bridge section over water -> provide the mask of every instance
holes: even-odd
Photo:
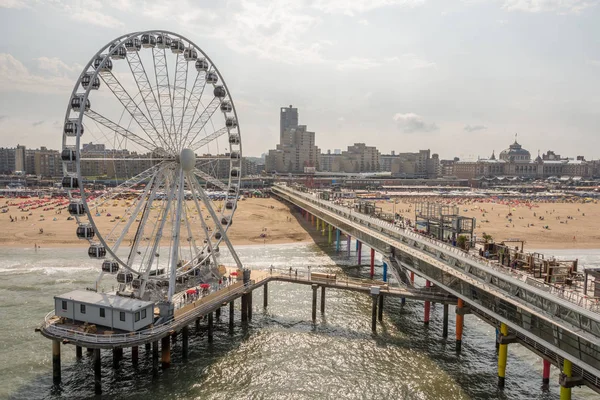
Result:
[[[274,185],[272,193],[317,218],[317,223],[326,224],[336,229],[339,242],[339,232],[355,238],[383,255],[399,277],[408,271],[415,273],[458,298],[457,321],[466,313],[472,312],[499,329],[500,354],[499,359],[499,384],[503,384],[506,361],[506,344],[516,342],[520,343],[563,370],[560,382],[564,398],[569,398],[571,386],[584,384],[600,393],[600,309],[597,302],[577,292],[569,291],[545,284],[517,271],[511,270],[469,254],[457,248],[385,222],[320,199],[315,194],[304,192],[282,185]]]

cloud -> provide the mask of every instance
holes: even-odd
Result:
[[[600,60],[590,60],[589,62],[591,65],[600,67]]]
[[[32,123],[32,126],[35,126],[33,127],[41,125],[46,121],[43,120],[39,120],[41,121],[36,121]]]
[[[435,67],[436,65],[435,63],[421,58],[416,55],[412,53],[407,53],[399,56],[389,57],[384,59],[385,62],[389,64],[393,64],[405,67],[409,69],[421,69]]]
[[[437,131],[438,127],[435,123],[431,123],[425,122],[421,116],[417,114],[413,113],[396,113],[392,118],[396,123],[399,129],[406,133],[430,132]]]
[[[342,14],[351,16],[364,13],[376,9],[391,6],[397,6],[414,7],[419,6],[425,3],[425,0],[354,0],[350,1],[344,0],[316,0],[312,5],[312,7],[325,13],[334,14]]]
[[[487,127],[483,125],[466,125],[464,128],[465,131],[469,132],[473,132],[487,129]]]
[[[0,92],[14,92],[51,93],[64,93],[69,91],[73,86],[75,81],[65,76],[44,76],[31,73],[21,62],[8,53],[0,53]]]
[[[366,26],[370,25],[369,21],[365,19],[361,19],[357,22],[361,25]]]
[[[504,0],[503,8],[509,11],[519,11],[535,13],[544,12],[554,12],[560,14],[580,13],[582,11],[586,9],[599,4],[599,0]]]
[[[380,66],[380,63],[370,59],[364,58],[354,57],[348,58],[350,59],[342,60],[337,62],[336,67],[339,70],[364,70]]]
[[[26,3],[29,3],[25,0],[0,0],[0,8],[6,8],[19,9],[30,8],[30,6]]]

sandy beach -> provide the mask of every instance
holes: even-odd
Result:
[[[518,238],[525,241],[525,249],[534,249],[600,248],[600,205],[592,202],[554,202],[548,203],[536,201],[515,200],[504,204],[498,201],[480,201],[461,198],[445,198],[436,197],[418,200],[447,204],[454,204],[458,206],[460,215],[476,218],[476,226],[475,233],[479,238],[485,233],[491,235],[495,241]],[[394,209],[404,217],[414,221],[415,217],[415,209],[414,202],[418,199],[409,199],[405,197],[396,199],[397,205],[392,201],[377,201],[377,206],[382,208],[384,212],[392,213]]]
[[[476,218],[477,223],[475,232],[480,238],[485,232],[498,241],[514,237],[526,241],[525,249],[600,248],[600,205],[592,202],[585,203],[559,202],[548,203],[519,200],[504,204],[490,200],[481,201],[458,198],[429,197],[426,201],[457,205],[461,215]],[[75,246],[88,248],[87,241],[78,240],[75,234],[76,220],[67,220],[69,213],[64,209],[58,214],[60,206],[46,210],[42,207],[24,212],[18,209],[17,205],[26,199],[1,199],[0,206],[8,210],[1,214],[0,247],[70,247]],[[229,236],[234,245],[271,244],[309,242],[313,240],[310,233],[306,231],[307,223],[299,218],[299,214],[291,212],[287,205],[272,198],[250,198],[239,202]],[[392,200],[377,202],[377,206],[390,213],[394,210],[406,218],[414,221],[414,202],[425,199],[402,197],[396,199],[395,207]],[[112,216],[125,215],[127,206],[121,202],[117,205],[111,204],[95,221],[103,232],[117,224]],[[200,220],[192,216],[192,227],[201,229]]]
[[[1,199],[0,205],[15,204],[7,207],[8,211],[0,214],[0,247],[32,247],[36,245],[42,247],[68,247],[75,246],[88,248],[88,241],[77,239],[76,230],[77,225],[75,220],[68,220],[69,214],[65,208],[59,213],[59,206],[45,212],[43,208],[31,209],[26,212],[19,210],[16,204],[23,202],[26,199]],[[233,223],[228,234],[234,245],[295,243],[311,241],[311,236],[292,213],[286,205],[272,198],[250,198],[239,202],[234,216]],[[117,206],[105,205],[106,211],[94,220],[102,233],[116,225],[115,216],[125,216],[127,207],[122,201]],[[193,216],[191,226],[201,230],[200,220]],[[126,240],[130,240],[134,232],[133,228],[131,234],[126,236]]]

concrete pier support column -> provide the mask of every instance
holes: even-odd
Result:
[[[173,344],[175,344],[177,342],[177,338],[178,332],[176,331],[172,333],[171,338]]]
[[[459,298],[457,302],[456,325],[456,352],[460,353],[462,345],[463,326],[464,320],[464,315],[458,312],[464,307],[464,301]]]
[[[213,339],[213,314],[211,311],[208,315],[208,340],[210,343]]]
[[[234,326],[234,301],[231,301],[229,304],[229,328],[230,332],[233,332]]]
[[[309,222],[310,218],[310,216],[307,210],[304,211],[305,217],[307,222]]]
[[[119,369],[119,362],[121,359],[121,355],[122,349],[120,348],[113,348],[113,368],[117,369],[118,367]]]
[[[76,346],[76,357],[77,359],[81,359],[82,357],[82,347],[80,346]]]
[[[362,243],[358,240],[356,241],[357,245],[357,249],[358,257],[357,255],[358,265],[361,265],[362,257]]]
[[[325,311],[325,289],[326,289],[323,285],[321,288],[321,301],[320,305],[321,309],[321,313],[324,313]]]
[[[328,227],[328,243],[331,244],[332,244],[332,234],[333,228],[330,224]]]
[[[252,321],[253,309],[253,293],[252,291],[246,295],[248,296],[247,303],[247,307],[248,321]]]
[[[153,343],[152,341],[152,361],[153,375],[156,375],[158,372],[158,352],[159,354],[158,347],[158,341],[154,341]]]
[[[505,386],[505,378],[507,361],[508,349],[508,344],[500,343],[499,347],[498,360],[498,387],[503,390]],[[500,336],[508,336],[508,327],[505,323],[501,323],[500,328]]]
[[[431,306],[430,301],[425,301],[424,304],[424,324],[427,325],[429,324],[430,318],[430,312]],[[430,286],[430,282],[428,279],[426,282],[426,287],[429,288]]]
[[[564,377],[568,378],[572,377],[572,364],[570,360],[564,359],[563,364],[563,368],[562,375],[564,375]],[[563,386],[561,384],[560,391],[560,400],[571,400],[571,387]]]
[[[448,336],[448,316],[449,306],[448,304],[444,304],[443,309],[443,330],[442,334],[443,338],[447,338]]]
[[[266,308],[268,307],[268,283],[265,283],[263,289],[263,307]]]
[[[370,256],[371,254],[370,261],[370,278],[373,279],[374,275],[375,256],[375,249],[371,248]]]
[[[347,236],[347,253],[348,257],[350,257],[351,251],[351,236],[349,233]]]
[[[171,342],[169,336],[166,336],[161,339],[161,366],[165,369],[170,367],[171,359],[170,348]]]
[[[221,314],[221,307],[218,307],[215,311],[215,318],[218,320],[220,320]]]
[[[241,319],[242,323],[246,323],[248,319],[247,308],[247,298],[245,294],[244,293],[241,297]]]
[[[316,321],[317,300],[317,295],[318,285],[314,284],[312,286],[312,292],[313,290],[312,297],[312,320],[314,324]]]
[[[371,294],[372,300],[372,332],[374,333],[376,332],[377,324],[377,311],[378,295],[374,294]]]
[[[549,360],[543,359],[543,363],[542,390],[546,391],[549,390],[549,384],[550,376],[551,364]]]
[[[146,352],[150,352],[151,350],[151,343],[146,343],[145,346],[145,350]]]
[[[401,305],[404,305],[406,302],[406,298],[402,297],[401,300]]]
[[[337,229],[336,227],[336,252],[339,252],[340,250],[340,229]]]
[[[95,393],[100,395],[102,391],[101,386],[101,354],[100,349],[93,349],[93,354],[94,376],[94,383]]]
[[[132,364],[135,365],[139,364],[138,363],[139,355],[139,350],[138,346],[132,346],[131,351]]]
[[[93,356],[94,349],[92,348],[86,348],[86,352],[91,355]]]
[[[383,294],[382,294],[379,295],[378,314],[378,321],[381,322],[382,322],[383,316],[384,296]]]
[[[196,318],[195,323],[195,330],[196,334],[198,333],[200,325],[200,318],[198,318],[200,317]]]
[[[386,282],[388,281],[387,274],[388,276],[388,266],[387,262],[383,262],[383,281]]]
[[[56,386],[61,383],[61,351],[60,347],[61,343],[57,340],[52,340],[52,354],[53,376],[53,382]]]
[[[189,332],[189,328],[187,325],[182,328],[182,356],[185,360],[188,356],[188,350]]]

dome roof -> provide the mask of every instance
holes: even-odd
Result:
[[[530,161],[531,157],[530,152],[525,149],[523,149],[521,145],[515,140],[515,142],[509,146],[509,148],[502,151],[500,154],[499,158],[503,160],[510,161]]]

